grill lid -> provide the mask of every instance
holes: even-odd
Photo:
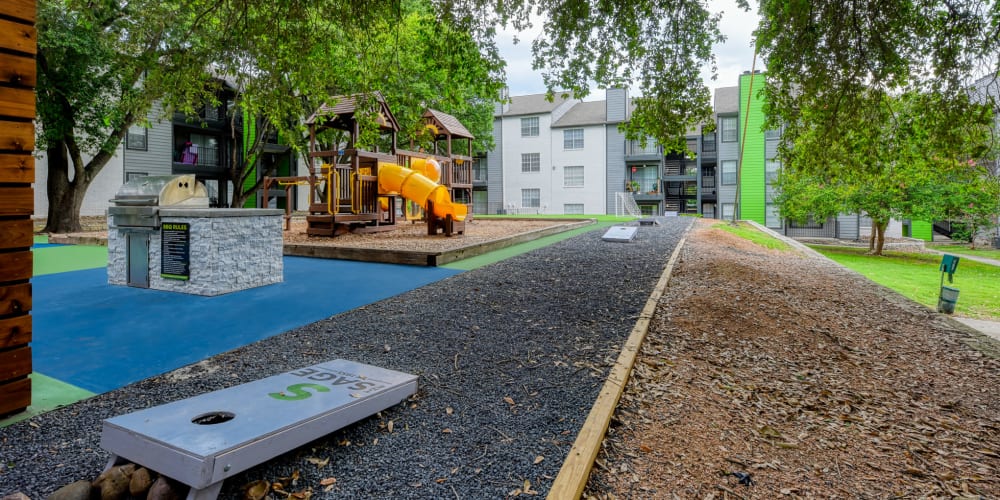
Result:
[[[121,186],[111,202],[119,206],[180,206],[206,208],[210,205],[207,190],[203,183],[197,181],[193,174],[171,176],[146,176],[130,180]]]

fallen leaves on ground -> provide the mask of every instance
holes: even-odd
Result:
[[[589,484],[587,495],[594,498],[764,498],[801,497],[878,498],[895,497],[1000,498],[1000,382],[999,361],[970,345],[984,340],[936,313],[911,302],[821,258],[795,252],[769,251],[700,222],[690,235],[657,311]]]

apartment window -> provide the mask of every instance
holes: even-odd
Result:
[[[770,159],[765,161],[765,176],[767,184],[772,184],[777,177],[779,173],[781,165],[780,160],[774,159]]]
[[[722,185],[735,185],[737,182],[737,160],[725,160],[721,162],[722,178]]]
[[[722,142],[736,142],[738,137],[737,132],[737,117],[724,117],[720,119],[721,125],[721,138]]]
[[[525,208],[540,208],[540,189],[534,188],[530,189],[521,189],[522,201],[521,205]]]
[[[765,140],[776,140],[780,139],[781,135],[780,129],[773,129],[765,131]]]
[[[539,117],[528,117],[526,118],[521,118],[521,137],[535,137],[539,136]]]
[[[540,172],[540,153],[521,153],[521,171],[525,173],[534,172]]]
[[[773,203],[767,203],[765,207],[765,224],[768,228],[779,229],[782,227],[782,222],[777,206]]]
[[[564,214],[571,215],[580,215],[584,214],[584,204],[564,204]]]
[[[722,220],[731,220],[733,217],[735,205],[731,203],[722,203]]]
[[[146,151],[147,149],[147,135],[148,129],[137,124],[131,126],[127,132],[126,141],[126,149]]]
[[[136,172],[125,172],[125,181],[126,183],[135,179],[143,177],[148,176],[148,173],[144,172]]]
[[[564,169],[564,187],[584,187],[584,166],[566,166]]]
[[[708,132],[703,135],[702,146],[702,150],[705,152],[716,152],[716,132]]]
[[[584,145],[584,129],[568,129],[563,131],[564,133],[564,149],[568,150],[579,149],[583,149]]]

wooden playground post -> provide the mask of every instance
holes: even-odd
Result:
[[[0,416],[25,410],[31,403],[31,350],[28,344],[31,339],[31,294],[33,227],[31,218],[34,208],[34,195],[32,187],[34,180],[34,135],[36,68],[35,64],[36,44],[36,0],[3,0],[0,4],[0,84],[0,155]]]

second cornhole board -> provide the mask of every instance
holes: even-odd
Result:
[[[636,239],[638,227],[632,226],[613,226],[606,231],[602,238],[604,241],[615,242],[630,242]]]
[[[213,392],[108,419],[103,422],[101,446],[114,454],[109,467],[123,459],[143,466],[192,487],[187,499],[216,499],[224,479],[397,404],[417,392],[417,376],[345,360],[338,359]]]

